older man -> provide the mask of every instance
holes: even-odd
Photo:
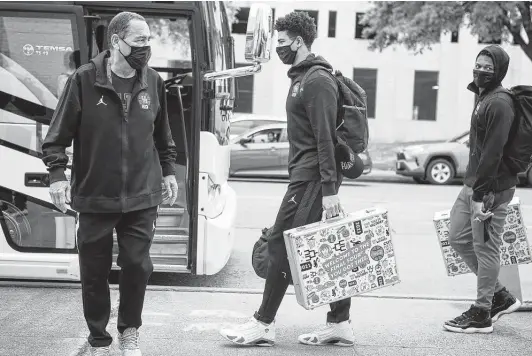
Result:
[[[138,337],[146,286],[153,269],[149,253],[156,223],[158,207],[162,202],[163,190],[169,195],[168,203],[173,204],[177,196],[177,183],[175,177],[176,150],[168,122],[164,83],[158,73],[147,66],[151,53],[149,44],[150,30],[143,16],[129,12],[122,12],[112,19],[108,28],[109,50],[102,53],[80,68],[68,79],[56,110],[43,146],[43,159],[50,173],[50,194],[55,205],[65,213],[68,203],[79,213],[77,241],[79,254],[84,314],[90,333],[89,340],[92,355],[109,355],[112,337],[106,330],[110,315],[110,297],[108,279],[112,263],[113,229],[117,232],[119,249],[118,264],[120,268],[120,304],[118,314],[119,345],[123,356],[141,356]],[[68,160],[65,149],[71,145],[74,140],[72,179],[70,185],[64,173]]]

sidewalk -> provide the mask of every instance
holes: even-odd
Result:
[[[237,348],[222,339],[216,331],[221,327],[245,321],[259,305],[262,296],[258,294],[158,291],[149,290],[146,296],[141,337],[143,356],[162,356],[179,355],[194,356],[273,355],[277,356],[318,355],[329,353],[336,355],[377,356],[417,356],[494,355],[519,356],[532,354],[532,324],[529,313],[517,313],[504,317],[496,324],[494,333],[490,335],[462,335],[442,331],[442,322],[461,313],[469,306],[465,303],[455,302],[385,299],[363,297],[353,299],[352,317],[357,343],[355,348],[309,347],[297,344],[297,336],[324,322],[327,306],[308,312],[298,305],[293,295],[286,296],[278,315],[277,324],[277,345],[273,348]],[[63,356],[88,355],[86,342],[87,330],[82,314],[80,289],[22,288],[1,287],[0,292],[0,356]],[[116,339],[116,309],[117,291],[112,289],[113,313],[109,326],[109,330]],[[112,356],[120,355],[115,344]]]

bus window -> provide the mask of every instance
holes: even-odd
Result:
[[[42,152],[41,146],[65,82],[80,64],[78,36],[76,16],[68,13],[22,12],[3,11],[0,17],[0,144],[35,157],[40,157]],[[60,213],[53,205],[27,195],[0,186],[0,226],[13,249],[23,251],[75,253],[75,217]],[[6,171],[9,176],[11,167],[7,167]]]
[[[33,13],[24,12],[23,16],[16,13],[0,16],[0,139],[26,150],[40,153],[42,141],[48,129],[41,124],[48,125],[58,101],[58,95],[67,79],[79,63],[79,53],[74,15]]]

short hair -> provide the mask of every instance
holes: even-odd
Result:
[[[129,29],[130,22],[133,20],[140,20],[146,22],[145,18],[137,13],[131,12],[121,12],[115,16],[110,22],[108,27],[107,38],[109,48],[112,44],[111,42],[111,38],[115,33],[122,39],[127,36]]]
[[[306,12],[302,11],[295,11],[290,13],[284,17],[278,19],[275,24],[275,29],[280,32],[286,31],[291,38],[301,36],[306,46],[310,49],[313,43],[317,36],[316,25],[313,18]]]

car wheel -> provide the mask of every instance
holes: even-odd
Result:
[[[445,159],[434,159],[429,165],[427,169],[427,173],[426,175],[430,183],[440,185],[445,185],[450,183],[454,177],[455,174],[453,165],[449,161]]]
[[[413,179],[416,183],[421,184],[427,184],[428,182],[424,179],[420,177],[413,177]]]

